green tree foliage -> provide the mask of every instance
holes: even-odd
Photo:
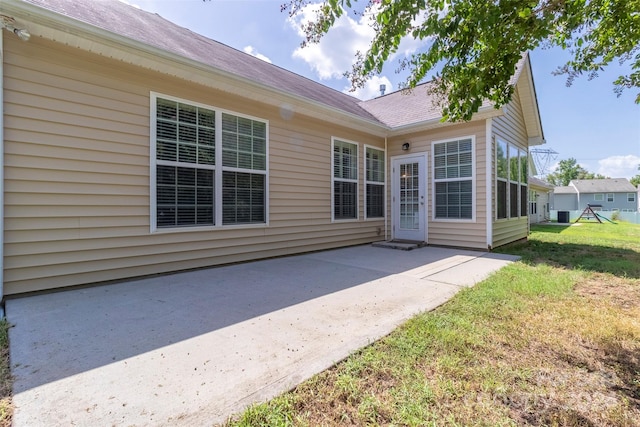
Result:
[[[636,175],[630,179],[631,184],[635,186],[636,188],[640,188],[640,174]],[[640,166],[639,164],[638,169],[640,172]]]
[[[366,52],[358,54],[352,70],[346,73],[354,88],[362,87],[369,78],[379,73],[392,54],[396,53],[403,37],[410,37],[425,42],[422,49],[401,61],[400,68],[408,71],[410,75],[403,86],[410,88],[423,81],[429,72],[436,71],[431,91],[439,101],[445,121],[469,120],[486,99],[491,101],[497,108],[509,102],[514,90],[511,79],[522,53],[543,46],[558,46],[571,51],[572,59],[558,68],[557,73],[567,75],[569,84],[578,76],[584,74],[592,77],[613,61],[630,62],[632,73],[620,76],[614,83],[618,95],[626,88],[640,88],[640,0],[362,0],[358,6],[357,0],[324,0],[319,9],[315,20],[305,24],[306,39],[302,45],[318,42],[344,13],[363,13],[371,17],[371,24],[375,30],[375,36]],[[290,0],[281,7],[293,17],[314,0]],[[635,102],[640,103],[640,92]]]
[[[546,176],[546,181],[555,186],[567,186],[571,180],[582,179],[604,179],[609,177],[600,174],[596,174],[589,172],[577,163],[576,158],[571,158],[560,161],[555,171]]]

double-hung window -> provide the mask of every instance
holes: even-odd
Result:
[[[636,194],[634,193],[627,193],[627,201],[630,202],[635,202],[636,198]]]
[[[264,223],[266,212],[266,123],[259,121],[222,112],[221,117],[222,127],[222,221],[224,225],[231,224]]]
[[[434,142],[432,147],[433,157],[433,171],[435,192],[434,203],[434,219],[458,219],[469,220],[473,219],[473,188],[474,184],[473,167],[473,155],[474,145],[472,137],[444,142]]]
[[[158,229],[182,227],[266,223],[267,214],[266,201],[267,179],[267,122],[234,114],[183,100],[152,94],[152,155],[155,180],[151,182],[155,201],[151,209],[152,227]]]
[[[607,193],[606,198],[607,196],[607,202],[611,203],[614,202],[614,194],[612,193]]]
[[[385,207],[384,203],[385,187],[385,152],[376,148],[365,146],[365,165],[366,169],[365,178],[366,194],[365,192],[366,218],[381,218],[385,216],[384,211]]]
[[[332,178],[333,184],[333,220],[358,219],[358,199],[357,195],[358,177],[358,144],[337,139],[332,139],[332,164],[333,174]]]

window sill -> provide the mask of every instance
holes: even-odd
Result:
[[[259,224],[245,224],[209,226],[195,226],[191,227],[187,226],[185,227],[159,228],[151,229],[150,234],[167,234],[180,233],[203,232],[212,232],[225,230],[240,229],[256,229],[267,228],[269,224],[267,223],[261,223]]]

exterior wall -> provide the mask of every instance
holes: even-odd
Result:
[[[583,209],[587,207],[587,204],[595,204],[602,205],[602,210],[611,210],[632,211],[636,211],[638,206],[637,195],[633,202],[629,202],[627,196],[629,192],[624,192],[620,193],[596,193],[598,194],[602,194],[604,200],[596,201],[595,198],[595,193],[580,193],[580,204],[576,209]],[[606,198],[607,194],[614,194],[614,202],[608,202]]]
[[[528,138],[522,109],[518,92],[519,91],[515,91],[511,102],[507,105],[505,114],[492,120],[492,146],[491,150],[493,165],[490,180],[492,191],[493,215],[492,238],[492,247],[500,246],[515,241],[526,238],[528,234],[528,212],[523,212],[519,218],[497,219],[496,196],[497,187],[496,182],[496,166],[495,162],[496,144],[496,140],[499,139],[504,141],[528,152]]]
[[[482,249],[486,250],[486,161],[485,156],[486,132],[484,120],[474,122],[438,128],[427,131],[390,138],[388,142],[388,151],[389,165],[391,157],[411,153],[427,152],[427,207],[426,211],[428,244],[437,245]],[[433,213],[433,167],[431,155],[432,142],[470,136],[475,136],[475,219],[471,221],[435,220]],[[401,146],[405,141],[410,141],[410,151],[402,151]]]
[[[534,187],[530,185],[530,193],[531,191],[535,192],[536,197],[535,201],[536,207],[536,213],[529,212],[529,220],[530,224],[537,223],[544,221],[549,219],[549,214],[548,210],[549,206],[549,193],[547,189]]]
[[[282,118],[278,109],[226,93],[188,83],[37,38],[26,43],[5,38],[5,294],[11,294],[146,275],[371,242],[383,239],[384,220],[364,220],[364,172],[362,156],[364,144],[384,148],[384,139],[372,137],[311,118],[298,115]],[[207,230],[176,229],[150,233],[150,95],[151,91],[269,120],[269,221],[268,225],[227,227]],[[331,136],[359,142],[359,220],[331,223]]]
[[[556,210],[564,211],[571,210],[578,210],[578,199],[576,194],[559,194],[553,193],[551,205],[551,209]]]

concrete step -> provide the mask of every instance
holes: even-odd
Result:
[[[371,245],[377,247],[402,250],[408,251],[425,246],[426,246],[426,242],[404,241],[396,240],[391,241],[376,242]]]

